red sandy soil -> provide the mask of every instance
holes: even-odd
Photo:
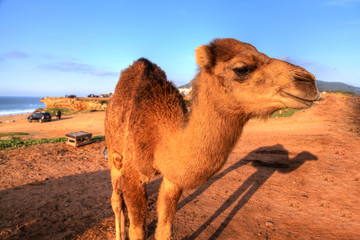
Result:
[[[33,122],[29,123],[27,120],[27,115],[23,115],[1,116],[0,121],[8,121],[15,120],[15,122],[8,122],[0,123],[0,133],[7,132],[25,132],[29,134],[28,138],[36,139],[45,138],[50,138],[65,137],[65,134],[73,132],[82,131],[92,132],[93,135],[104,135],[103,125],[104,117],[104,111],[100,112],[86,113],[73,114],[75,115],[62,116],[60,120],[55,117],[52,118],[52,121],[48,122],[41,123],[37,122]]]
[[[327,239],[360,239],[360,116],[359,99],[339,94],[325,94],[320,102],[312,108],[298,112],[290,118],[270,119],[266,121],[252,120],[248,123],[241,138],[223,169],[207,183],[195,190],[186,190],[180,201],[174,224],[174,239]],[[105,142],[98,142],[86,146],[75,148],[62,143],[37,145],[24,148],[0,151],[0,239],[112,239],[114,235],[114,218],[110,204],[111,186],[107,163],[102,154]],[[31,138],[58,137],[70,132],[82,130],[91,132],[95,135],[103,135],[104,112],[70,115],[61,120],[45,123],[28,123],[24,118],[12,123],[0,123],[0,132],[29,132]],[[161,179],[151,181],[148,187],[149,199],[147,220],[149,233],[148,239],[154,239],[154,231],[156,224],[156,204],[157,192]]]

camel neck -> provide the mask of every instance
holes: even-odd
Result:
[[[204,148],[208,150],[213,149],[211,154],[213,155],[215,151],[219,152],[215,155],[223,153],[227,156],[229,149],[232,149],[236,143],[242,132],[243,127],[248,120],[245,115],[234,115],[226,114],[220,111],[218,106],[210,100],[204,99],[198,99],[198,101],[194,103],[193,109],[190,115],[188,124],[184,130],[185,135],[190,136],[195,145],[199,145],[199,149]]]
[[[192,104],[192,110],[186,121],[180,129],[175,127],[166,128],[164,132],[161,144],[158,145],[155,154],[155,166],[161,172],[172,182],[183,188],[193,188],[205,182],[219,170],[223,165],[234,147],[242,132],[243,127],[247,121],[246,114],[241,114],[231,115],[221,111],[222,106],[218,106],[216,100],[210,98],[211,94],[205,91],[205,93],[198,92],[194,102]],[[172,131],[167,131],[167,129],[172,129]]]
[[[222,115],[215,111],[210,105],[202,106],[200,102],[197,102],[198,106],[194,106],[186,127],[181,130],[177,136],[175,133],[169,143],[174,146],[178,146],[180,148],[166,148],[173,150],[166,163],[168,169],[172,165],[178,172],[169,177],[171,181],[185,188],[193,188],[205,182],[218,171],[221,169],[240,136],[244,125],[247,119],[239,117]],[[165,175],[167,170],[162,169]]]

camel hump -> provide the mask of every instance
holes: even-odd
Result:
[[[121,95],[125,94],[129,96],[135,93],[140,85],[149,84],[159,84],[163,85],[167,80],[165,72],[157,65],[153,63],[149,60],[145,58],[140,58],[133,62],[134,63],[121,72],[120,79],[116,87],[115,92],[119,92],[120,96]]]
[[[158,67],[157,65],[153,63],[149,60],[147,58],[141,57],[143,58],[140,58],[136,61],[134,62],[137,63],[144,64],[144,69],[152,70],[152,71],[157,67]]]
[[[146,58],[144,58],[142,57],[135,61],[134,62],[129,68],[124,71],[135,71],[138,73],[148,73],[153,72],[158,68],[160,68],[155,64],[151,62],[151,61]]]
[[[134,114],[140,114],[144,117],[149,114],[157,112],[156,116],[152,116],[148,118],[156,119],[160,118],[158,122],[170,122],[174,121],[173,117],[177,118],[187,112],[186,106],[182,96],[174,84],[168,80],[165,72],[157,65],[145,58],[140,58],[132,64],[126,71],[132,72],[137,71],[138,76],[136,80],[137,82],[136,88],[134,88],[133,96],[132,100],[134,105],[133,110],[137,112]],[[122,77],[123,77],[126,82],[129,78],[122,73]],[[123,79],[119,79],[121,83]]]
[[[155,83],[162,83],[162,86],[166,81],[167,83],[167,78],[165,72],[157,65],[153,63],[149,60],[145,58],[140,58],[132,65],[139,65],[140,70],[139,68],[138,70],[142,73],[142,76],[143,80],[149,81]]]

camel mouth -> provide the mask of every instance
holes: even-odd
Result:
[[[283,90],[281,90],[282,94],[283,92],[284,94],[292,99],[296,100],[296,101],[301,103],[309,107],[314,103],[314,102],[319,100],[321,96],[321,95],[318,91],[315,97],[310,99],[298,96],[295,95],[290,93]]]

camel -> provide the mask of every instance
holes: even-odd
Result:
[[[154,176],[161,174],[163,178],[159,191],[157,203],[158,221],[154,237],[159,240],[171,239],[173,221],[179,199],[184,189],[193,189],[204,183],[222,168],[242,132],[244,126],[251,117],[265,118],[275,111],[286,108],[309,108],[320,95],[315,83],[315,76],[304,69],[287,62],[268,57],[249,44],[228,38],[229,39],[215,39],[207,45],[202,45],[195,50],[197,63],[199,67],[198,73],[192,81],[192,102],[191,111],[188,111],[182,96],[173,84],[167,80],[166,74],[155,64],[144,58],[139,59],[122,72],[114,93],[108,104],[105,121],[105,131],[113,191],[111,198],[111,204],[115,215],[116,239],[144,239],[146,235],[146,216],[147,200],[146,185]],[[129,223],[128,235],[125,230],[125,207],[127,208]]]

